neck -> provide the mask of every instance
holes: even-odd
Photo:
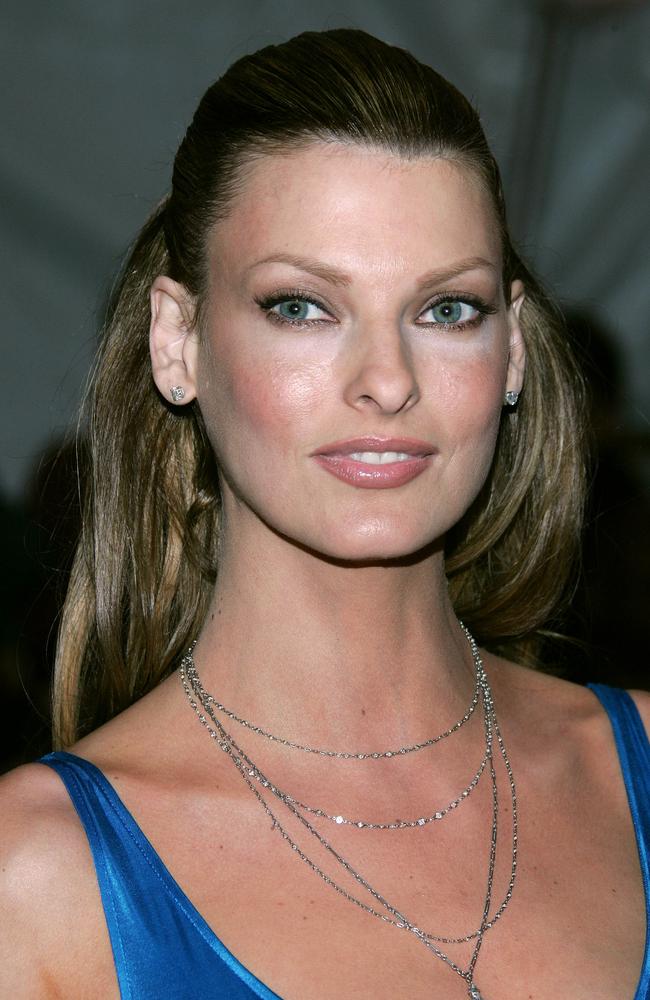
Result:
[[[206,689],[227,706],[268,727],[324,744],[355,739],[383,744],[393,739],[398,743],[445,726],[465,710],[475,683],[471,652],[449,602],[441,550],[436,549],[407,560],[362,566],[331,562],[271,535],[264,550],[224,544],[218,584],[194,655]]]

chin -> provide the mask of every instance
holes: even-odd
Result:
[[[422,526],[410,527],[403,522],[387,524],[380,518],[354,525],[342,523],[325,527],[317,535],[296,540],[301,547],[334,562],[356,564],[363,563],[416,562],[438,549],[442,550],[444,543],[444,533],[423,530]]]

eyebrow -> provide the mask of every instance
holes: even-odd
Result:
[[[251,266],[251,270],[264,264],[273,263],[284,263],[315,275],[333,285],[348,286],[351,282],[350,276],[336,267],[328,265],[315,258],[297,256],[290,254],[279,252],[256,262]]]
[[[457,262],[451,267],[431,270],[422,276],[417,282],[417,286],[418,292],[431,285],[444,283],[452,279],[460,276],[470,271],[482,269],[498,273],[498,269],[494,262],[480,256],[465,259]]]
[[[283,263],[312,274],[333,285],[340,286],[349,286],[352,280],[350,276],[340,269],[311,257],[303,257],[281,252],[277,252],[256,262],[249,268],[252,270],[264,264],[275,263]],[[431,285],[443,283],[470,271],[480,269],[487,269],[494,272],[499,270],[492,261],[479,256],[468,258],[457,262],[451,266],[432,270],[424,274],[416,283],[418,291]]]

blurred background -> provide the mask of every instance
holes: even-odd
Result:
[[[0,610],[0,771],[49,749],[49,684],[59,610],[76,531],[74,449],[70,435],[93,354],[104,305],[124,250],[159,197],[167,190],[173,155],[203,91],[237,57],[310,28],[359,27],[406,48],[452,80],[478,107],[503,172],[512,230],[521,251],[558,298],[567,315],[592,387],[593,425],[598,461],[594,468],[582,581],[566,629],[577,639],[559,656],[564,674],[578,681],[599,680],[623,686],[650,687],[646,641],[650,568],[650,357],[648,282],[650,215],[646,190],[649,160],[650,9],[647,3],[599,0],[552,2],[513,0],[349,0],[251,0],[173,3],[168,0],[111,0],[110,5],[72,0],[5,2],[0,47],[0,85],[4,98],[0,161],[3,375],[0,379],[0,528],[4,561]]]

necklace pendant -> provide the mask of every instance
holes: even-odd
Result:
[[[468,990],[468,995],[471,1000],[484,1000],[484,999],[478,988],[474,983],[470,983]]]

